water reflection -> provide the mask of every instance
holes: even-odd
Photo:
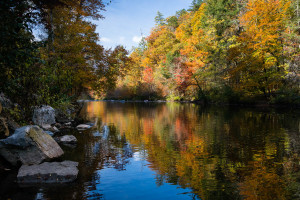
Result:
[[[157,104],[127,103],[123,104],[106,102],[88,103],[87,107],[89,120],[99,116],[104,124],[114,124],[119,133],[129,141],[131,145],[137,146],[147,152],[148,167],[156,172],[156,182],[158,186],[168,183],[179,185],[183,188],[191,188],[198,198],[205,199],[294,199],[298,197],[296,191],[299,186],[299,133],[299,113],[295,111],[291,113],[283,111],[244,109],[237,109],[214,107],[206,108],[192,104],[181,104],[177,103]]]
[[[96,122],[95,127],[91,130],[81,132],[73,131],[64,134],[74,134],[79,141],[75,148],[64,147],[65,154],[63,159],[78,161],[80,173],[77,181],[69,185],[39,186],[23,188],[14,185],[11,179],[5,182],[0,179],[0,199],[18,199],[26,192],[22,199],[141,199],[268,199],[300,199],[300,153],[299,110],[287,111],[268,109],[237,109],[217,107],[207,107],[191,104],[169,103],[129,103],[107,102],[88,102],[81,113],[83,117],[92,122]]]

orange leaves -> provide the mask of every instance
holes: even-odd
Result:
[[[244,30],[237,39],[238,46],[233,46],[231,50],[232,55],[238,55],[237,65],[231,72],[232,75],[240,78],[242,87],[241,89],[255,92],[255,90],[262,92],[266,95],[267,91],[269,94],[280,87],[282,77],[284,73],[282,64],[283,56],[282,54],[283,50],[283,34],[286,28],[286,22],[289,17],[289,13],[288,11],[290,4],[290,0],[248,0],[245,13],[239,18],[240,22],[244,29]]]
[[[245,28],[245,32],[242,35],[241,39],[250,41],[248,42],[249,47],[256,51],[253,55],[258,58],[263,56],[267,53],[273,53],[269,51],[276,51],[276,48],[281,48],[281,39],[280,37],[284,31],[285,27],[285,22],[288,17],[288,10],[290,3],[289,1],[281,0],[249,0],[247,7],[247,11],[244,15],[240,17],[240,21],[241,25]]]
[[[147,83],[153,83],[154,79],[153,73],[153,69],[150,67],[146,67],[143,72],[143,80]]]

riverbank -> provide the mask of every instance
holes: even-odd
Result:
[[[124,102],[133,103],[165,103],[170,102],[185,103],[189,103],[207,105],[230,106],[245,107],[283,107],[296,108],[300,108],[300,104],[277,103],[273,103],[266,101],[247,101],[234,103],[222,102],[209,102],[197,100],[133,100],[113,99],[103,99],[101,100],[81,100],[81,102],[98,101],[111,102],[115,102],[126,103]]]
[[[84,104],[79,102],[75,102],[67,107],[54,109],[50,106],[44,105],[24,109],[19,105],[14,103],[2,93],[0,93],[0,173],[2,177],[6,174],[14,174],[14,178],[18,177],[17,182],[23,184],[34,183],[60,183],[71,182],[76,179],[78,172],[77,168],[78,163],[62,159],[64,152],[61,147],[63,146],[76,147],[77,143],[77,139],[72,135],[68,135],[69,130],[76,130],[80,132],[93,128],[96,123],[92,123],[84,124],[85,121],[78,116]],[[31,119],[22,115],[22,111],[32,109]]]

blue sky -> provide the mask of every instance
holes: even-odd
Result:
[[[157,14],[157,11],[159,11],[166,17],[173,15],[179,10],[184,9],[188,9],[191,4],[192,0],[112,0],[112,3],[106,7],[106,11],[102,13],[104,15],[105,19],[98,21],[93,21],[97,26],[97,31],[100,36],[100,43],[106,48],[112,48],[119,44],[123,45],[129,50],[131,50],[133,46],[137,46],[142,34],[145,36],[148,36],[152,28],[155,24],[154,19]]]

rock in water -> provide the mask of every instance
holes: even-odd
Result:
[[[59,137],[58,140],[59,143],[68,144],[76,144],[77,142],[77,140],[75,136],[71,135],[64,135],[66,136]]]
[[[52,107],[48,106],[43,106],[39,108],[35,108],[32,120],[34,124],[39,125],[41,127],[47,125],[55,124],[56,123],[55,118],[55,111]]]
[[[64,152],[53,138],[49,134],[45,133],[42,129],[37,126],[26,126],[20,128],[16,130],[14,134],[7,138],[0,141],[0,154],[9,162],[13,165],[16,165],[21,162],[22,164],[29,165],[34,164],[38,164],[45,160],[51,160],[49,159],[60,157]]]
[[[42,130],[54,132],[59,132],[59,130],[54,126],[52,126],[48,124],[44,124],[44,125],[40,127],[44,129]]]
[[[78,173],[78,167],[77,169],[78,164],[77,162],[69,161],[64,161],[62,162],[46,162],[39,165],[33,165],[29,166],[27,165],[23,165],[19,170],[17,177],[19,183],[65,183],[74,181],[77,177]]]
[[[81,131],[86,130],[92,128],[92,126],[85,124],[81,124],[76,127],[79,131]]]

